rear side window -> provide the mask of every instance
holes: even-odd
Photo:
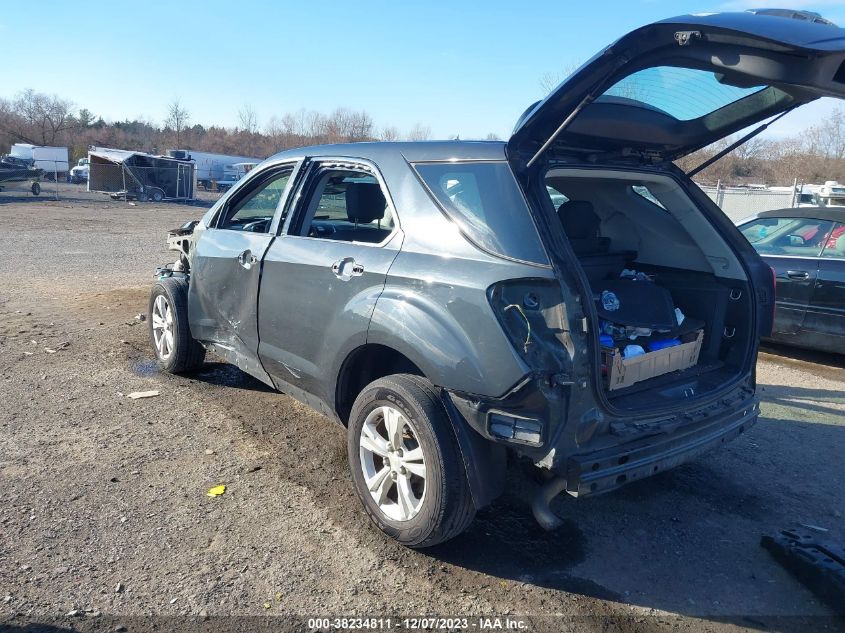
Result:
[[[540,264],[547,264],[548,260],[529,211],[508,164],[503,162],[465,162],[461,163],[418,163],[414,167],[427,187],[447,214],[458,223],[465,235],[478,246],[491,253],[519,260]]]

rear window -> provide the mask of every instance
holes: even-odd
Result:
[[[664,113],[678,120],[687,121],[703,117],[710,113],[765,89],[767,86],[742,87],[732,86],[721,82],[713,72],[677,67],[652,67],[634,73],[622,79],[605,92],[597,101],[626,100],[637,102],[641,105]]]
[[[458,223],[467,237],[481,248],[496,255],[539,264],[547,264],[548,260],[529,211],[508,164],[503,162],[464,162],[460,163],[419,163],[414,166],[425,184],[448,215]]]

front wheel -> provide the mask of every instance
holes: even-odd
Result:
[[[34,196],[36,196],[40,195],[41,191],[41,187],[39,183],[37,182],[33,182],[31,186],[31,191]]]
[[[397,374],[374,381],[358,395],[351,411],[348,432],[348,455],[355,489],[372,521],[387,535],[409,547],[429,547],[448,540],[464,531],[473,520],[475,513],[464,466],[451,423],[431,383],[420,376]]]
[[[159,280],[154,286],[149,300],[149,329],[151,341],[160,367],[170,373],[184,373],[200,367],[205,359],[205,348],[192,337],[189,326],[187,305],[188,283],[184,278],[171,277]]]

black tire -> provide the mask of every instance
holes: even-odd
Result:
[[[31,191],[34,196],[36,196],[40,195],[41,191],[41,187],[39,183],[35,182],[31,184]]]
[[[357,397],[350,413],[347,448],[354,487],[368,515],[380,530],[403,545],[414,548],[430,547],[451,539],[465,531],[475,517],[475,511],[460,450],[448,416],[432,384],[425,378],[408,374],[396,374],[371,382]],[[361,461],[359,444],[363,426],[368,415],[376,409],[386,405],[398,409],[414,428],[416,438],[423,451],[426,470],[425,491],[418,513],[405,521],[392,520],[382,511],[368,490]]]
[[[157,203],[162,201],[164,198],[164,193],[161,189],[155,188],[151,188],[149,191],[149,199],[152,201]]]
[[[187,305],[188,289],[188,282],[183,278],[172,277],[158,280],[151,291],[148,310],[148,327],[151,343],[159,366],[165,371],[176,374],[189,372],[198,368],[203,364],[206,352],[205,348],[192,337],[189,326]],[[172,311],[173,323],[172,327],[173,347],[167,356],[163,356],[157,346],[154,331],[154,307],[159,296],[163,296]]]

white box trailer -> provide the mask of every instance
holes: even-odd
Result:
[[[68,147],[39,146],[31,144],[19,143],[12,145],[10,155],[18,158],[34,161],[35,167],[44,170],[44,176],[51,179],[55,177],[65,178],[69,170]]]
[[[208,190],[215,189],[217,182],[231,180],[231,176],[236,170],[233,165],[248,163],[255,164],[260,163],[263,159],[259,158],[219,154],[189,150],[168,150],[168,156],[181,160],[193,160],[195,165],[196,183],[199,188]]]

